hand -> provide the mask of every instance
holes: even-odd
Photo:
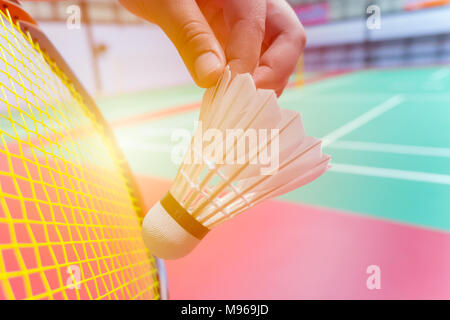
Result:
[[[279,96],[287,84],[305,45],[306,39],[304,29],[292,9],[285,0],[124,0],[118,1],[132,13],[160,26],[174,44],[197,85],[204,87],[214,86],[228,63],[233,74],[250,72],[259,88],[274,89]]]

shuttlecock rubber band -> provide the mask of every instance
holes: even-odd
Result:
[[[173,219],[183,228],[193,236],[199,240],[203,239],[206,234],[211,230],[204,226],[192,216],[187,210],[182,207],[176,199],[172,196],[170,192],[166,192],[168,193],[161,199],[160,204]]]

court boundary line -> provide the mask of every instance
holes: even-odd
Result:
[[[402,94],[398,94],[393,96],[387,100],[377,105],[371,109],[362,114],[326,135],[322,139],[322,146],[326,146],[335,141],[350,133],[364,125],[373,120],[384,113],[393,108],[404,102],[405,98]]]
[[[443,80],[449,76],[450,76],[450,68],[448,67],[441,67],[441,68],[431,74],[430,79],[430,80],[435,81],[439,81]]]
[[[406,180],[411,181],[432,183],[437,184],[450,185],[450,175],[412,171],[393,169],[374,167],[355,165],[350,164],[332,163],[330,171],[334,172],[350,174],[369,176],[402,180]]]
[[[432,147],[428,147],[412,145],[390,144],[386,143],[382,143],[359,141],[342,140],[338,140],[331,143],[327,146],[328,148],[348,150],[366,151],[373,152],[391,153],[413,155],[422,156],[439,157],[450,158],[450,148]]]

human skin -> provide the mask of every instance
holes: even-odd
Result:
[[[205,88],[213,86],[222,74],[226,65],[230,66],[233,75],[240,73],[252,73],[257,88],[272,89],[279,95],[283,92],[305,46],[306,38],[303,27],[286,0],[126,0],[118,1],[132,13],[161,27],[177,49],[196,84]]]

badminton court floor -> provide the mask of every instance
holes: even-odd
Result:
[[[294,87],[287,89],[280,99],[280,106],[301,112],[307,134],[323,138],[325,153],[332,155],[332,169],[315,182],[275,200],[266,202],[210,233],[192,254],[180,260],[167,262],[171,298],[443,298],[450,298],[450,156],[450,67],[433,67],[358,71],[312,82],[300,88]],[[197,119],[202,90],[191,86],[98,99],[99,104],[115,131],[117,138],[141,184],[149,207],[170,187],[170,179],[175,176],[177,166],[171,159],[171,152],[176,142],[172,140],[172,132],[180,128],[192,130]],[[381,275],[381,289],[368,290],[367,282],[372,266],[379,268]]]

